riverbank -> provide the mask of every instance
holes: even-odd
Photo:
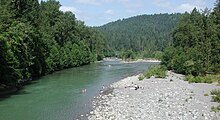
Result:
[[[126,78],[118,82],[112,84],[111,87],[113,90],[107,94],[102,94],[100,97],[94,104],[95,110],[90,112],[92,114],[87,118],[90,120],[103,120],[110,119],[123,120],[127,119],[142,120],[176,120],[180,119],[191,120],[195,119],[202,120],[215,120],[220,119],[220,113],[211,112],[211,107],[219,104],[211,101],[211,97],[210,92],[214,89],[220,89],[220,86],[216,86],[211,84],[198,83],[196,84],[194,83],[190,84],[183,80],[184,76],[179,74],[168,72],[167,75],[168,77],[165,79],[159,79],[151,77],[150,79],[145,79],[142,81],[138,81],[138,76],[134,76]]]
[[[159,63],[162,61],[155,59],[151,58],[147,59],[143,59],[129,60],[125,60],[118,58],[115,57],[111,58],[105,58],[102,60],[107,61],[121,61],[123,63],[132,63],[145,62],[150,62]]]
[[[162,61],[155,59],[138,59],[136,60],[132,61],[134,60],[129,61],[125,60],[126,61],[122,61],[122,63],[131,63],[144,62],[151,62],[160,63]]]

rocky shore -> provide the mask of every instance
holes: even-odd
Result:
[[[121,61],[121,63],[132,63],[145,62],[151,62],[160,63],[161,61],[156,59],[150,58],[146,59],[142,59],[130,60],[123,60],[119,58],[113,58],[115,57],[111,58],[105,58],[102,60],[107,61]]]
[[[220,113],[211,112],[211,107],[219,104],[217,103],[211,102],[211,98],[210,91],[214,89],[220,89],[220,87],[210,84],[201,84],[203,83],[195,84],[190,84],[183,80],[184,76],[179,74],[168,72],[166,79],[160,79],[152,77],[149,79],[145,79],[142,81],[138,81],[138,76],[134,76],[126,78],[122,80],[111,85],[110,89],[105,94],[101,94],[93,104],[95,108],[94,110],[90,112],[89,120],[220,120]]]
[[[131,63],[144,62],[153,62],[158,63],[162,62],[156,59],[136,59],[138,60],[130,61],[122,61],[122,63]]]

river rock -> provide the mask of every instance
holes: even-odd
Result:
[[[211,107],[218,104],[211,102],[211,96],[204,96],[204,92],[209,93],[213,89],[220,89],[220,87],[209,84],[190,84],[183,80],[184,76],[179,74],[176,74],[172,72],[168,72],[166,79],[161,79],[152,77],[149,79],[145,79],[142,81],[138,81],[138,76],[134,76],[126,78],[111,85],[113,92],[103,96],[95,102],[96,106],[94,112],[91,111],[88,119],[91,120],[148,120],[146,119],[153,120],[191,120],[195,119],[199,120],[203,120],[220,119],[219,113],[211,112]],[[133,85],[139,86],[146,89],[134,89]],[[172,82],[169,80],[172,79]]]

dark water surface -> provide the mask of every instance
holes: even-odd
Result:
[[[16,94],[11,96],[8,98],[0,98],[0,120],[71,120],[75,119],[80,115],[89,112],[91,109],[91,102],[94,96],[98,96],[99,92],[103,85],[106,86],[110,85],[110,84],[128,76],[142,72],[152,65],[159,64],[157,63],[122,63],[119,61],[104,61],[100,63],[93,63],[93,64],[75,68],[65,70],[43,77],[29,85],[26,86],[20,91]],[[82,89],[87,89],[87,92],[84,94],[80,93]]]

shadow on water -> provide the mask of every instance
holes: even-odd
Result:
[[[28,85],[33,85],[38,83],[39,82],[35,80],[33,81],[32,81],[25,83],[25,85],[19,88],[17,88],[15,87],[1,93],[0,96],[0,101],[3,101],[9,99],[14,96],[22,95],[31,94],[30,92],[24,91],[25,90],[25,86]]]
[[[93,109],[92,102],[95,96],[99,95],[102,88],[104,86],[106,87],[115,82],[128,76],[135,75],[146,70],[149,66],[155,63],[144,63],[124,64],[119,61],[104,61],[104,62],[87,65],[80,67],[67,69],[62,71],[59,71],[49,75],[43,77],[36,81],[32,81],[21,89],[13,94],[4,96],[4,97],[0,96],[0,109],[5,110],[3,111],[0,110],[0,117],[6,120],[10,120],[14,119],[19,120],[29,119],[40,120],[44,119],[47,120],[70,120],[79,118],[80,119],[85,119],[80,115],[84,115],[90,112]],[[81,91],[86,89],[86,93]]]
[[[3,101],[9,99],[14,96],[22,95],[31,94],[31,93],[24,91],[23,91],[18,90],[14,92],[9,94],[5,94],[0,96],[0,101]]]

